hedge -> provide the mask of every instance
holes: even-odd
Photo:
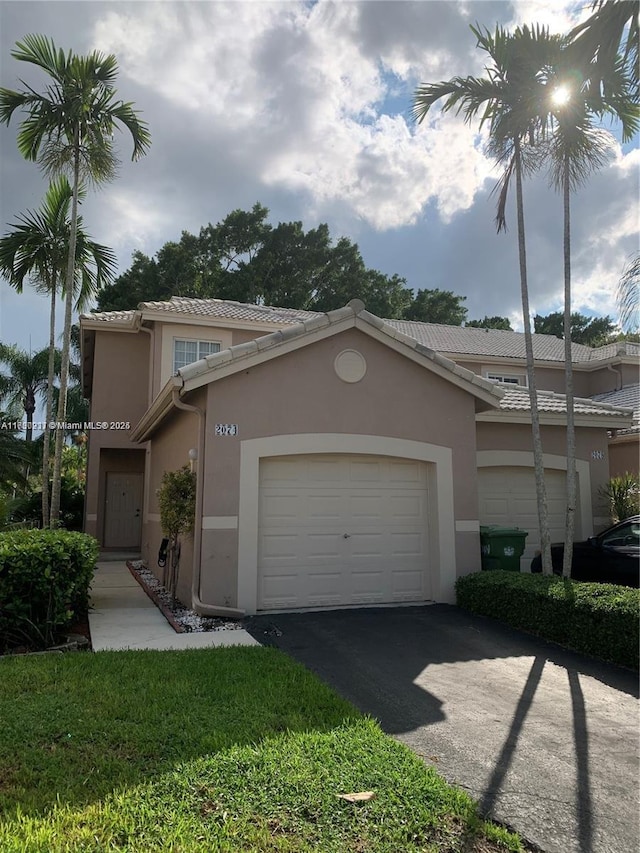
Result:
[[[460,607],[477,614],[494,618],[516,628],[529,632],[567,647],[619,665],[638,669],[640,640],[640,590],[607,584],[579,582],[555,576],[513,573],[502,571],[483,571],[459,578],[456,583],[457,602]]]
[[[44,648],[57,640],[63,628],[88,607],[90,585],[99,551],[98,542],[85,534],[60,530],[18,530],[0,533],[0,652],[19,645]]]

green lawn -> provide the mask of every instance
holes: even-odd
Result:
[[[277,650],[268,648],[233,648],[176,652],[126,652],[7,658],[0,660],[0,849],[5,853],[56,853],[122,851],[127,853],[240,851],[306,853],[377,853],[522,850],[518,838],[479,819],[473,802],[463,792],[453,789],[402,745],[385,736],[378,726]],[[353,805],[336,794],[373,790],[375,798]]]

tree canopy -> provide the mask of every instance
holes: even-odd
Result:
[[[100,311],[133,309],[142,301],[166,300],[173,296],[224,299],[307,310],[328,311],[344,306],[350,299],[360,298],[371,312],[383,317],[413,319],[429,322],[459,325],[466,319],[467,309],[461,304],[466,299],[448,291],[422,289],[415,295],[405,279],[396,274],[388,275],[366,266],[357,244],[345,237],[333,241],[326,223],[305,231],[302,222],[281,222],[274,226],[267,221],[269,210],[257,202],[250,211],[234,210],[220,222],[203,227],[197,236],[184,230],[178,242],[166,242],[153,258],[139,252],[134,252],[132,266],[99,293],[97,306]]]
[[[606,344],[615,331],[615,323],[610,316],[590,318],[574,311],[571,315],[571,340],[576,343],[597,347]],[[535,333],[553,335],[561,339],[564,339],[564,320],[562,312],[554,312],[545,316],[535,315],[534,320]]]

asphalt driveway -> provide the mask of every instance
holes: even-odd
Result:
[[[479,802],[484,813],[513,828],[547,853],[636,853],[640,849],[639,816],[639,746],[638,677],[632,672],[602,664],[444,604],[415,608],[368,609],[254,617],[248,630],[262,643],[274,644],[311,669],[361,710],[377,718],[385,731],[400,739],[427,762],[435,765],[447,780],[467,790]]]

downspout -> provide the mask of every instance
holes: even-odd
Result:
[[[622,381],[622,374],[621,370],[616,369],[610,364],[607,365],[607,370],[614,373],[617,377],[615,390],[621,390],[623,386]]]
[[[149,335],[150,354],[149,361],[148,394],[147,409],[153,401],[154,358],[155,337],[154,329],[140,325],[139,330]],[[150,443],[148,440],[145,444],[145,464],[144,487],[143,510],[143,525],[148,524],[149,508],[150,494],[149,496],[150,474]]]
[[[177,408],[196,414],[199,422],[198,433],[198,450],[196,488],[196,523],[194,529],[194,560],[192,578],[192,606],[199,615],[206,617],[215,617],[240,618],[245,615],[245,611],[240,609],[204,603],[200,597],[201,572],[202,532],[202,520],[204,489],[205,424],[206,420],[204,411],[196,406],[184,403],[179,396],[179,389],[174,388],[172,392],[172,402]]]

